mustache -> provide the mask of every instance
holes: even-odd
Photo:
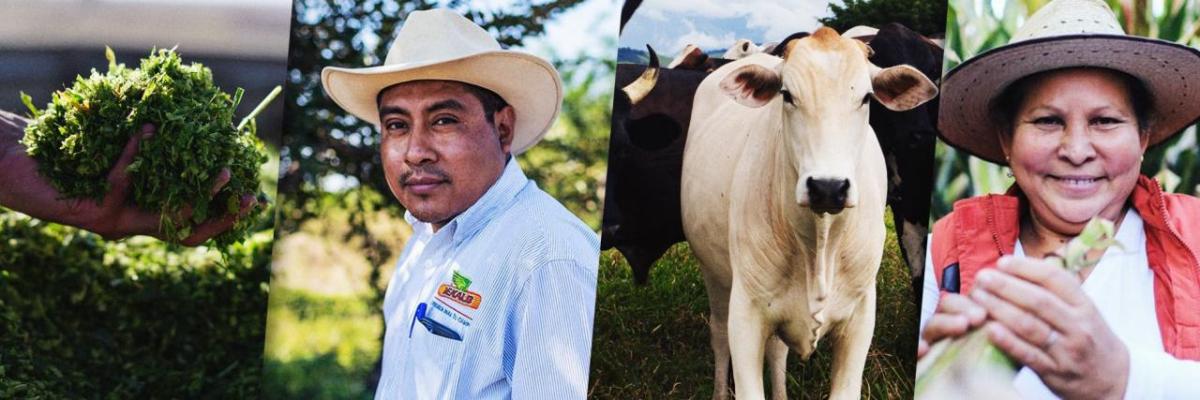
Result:
[[[450,181],[449,175],[443,170],[435,166],[429,165],[425,166],[418,166],[402,173],[398,179],[398,183],[402,185],[408,185],[414,176],[419,176],[422,178],[433,178],[444,181]]]

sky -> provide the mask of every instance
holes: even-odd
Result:
[[[706,50],[725,49],[739,39],[750,39],[756,43],[776,42],[797,31],[811,31],[820,25],[817,19],[831,15],[828,6],[832,3],[842,5],[842,0],[646,0],[626,27],[619,41],[621,47],[641,49],[648,43],[661,55],[676,55],[688,44],[694,44]]]
[[[526,43],[523,47],[531,52],[543,55],[550,49],[562,58],[571,58],[584,52],[595,56],[609,58],[615,57],[615,47],[613,47],[619,22],[620,0],[589,0],[573,8],[562,14],[548,24],[546,34]]]

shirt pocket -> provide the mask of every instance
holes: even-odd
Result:
[[[467,340],[471,337],[470,326],[462,322],[471,323],[464,318],[454,318],[455,311],[443,304],[439,304],[437,300],[431,300],[425,303],[424,323],[414,314],[412,321],[410,345],[409,349],[413,354],[413,365],[409,366],[414,380],[413,384],[417,387],[419,392],[424,392],[422,398],[453,398],[455,389],[464,368],[469,368],[464,362]]]

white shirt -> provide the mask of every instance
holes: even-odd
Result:
[[[1158,323],[1153,290],[1154,275],[1148,264],[1143,221],[1135,210],[1126,213],[1115,237],[1124,249],[1112,247],[1107,250],[1081,287],[1100,313],[1108,326],[1126,346],[1130,354],[1130,372],[1125,395],[1125,399],[1200,399],[1200,362],[1176,359],[1164,350]],[[1024,399],[1057,399],[1030,368],[1021,368],[1013,384]],[[933,270],[932,257],[926,257],[921,320],[922,329],[935,310],[940,295]],[[1014,251],[1015,256],[1025,256],[1019,239]]]
[[[472,206],[438,230],[405,214],[414,231],[400,258],[384,299],[385,332],[382,373],[375,399],[499,399],[582,398],[586,395],[599,251],[598,236],[561,205],[525,177],[515,160],[510,159],[498,181]],[[429,325],[416,319],[417,309],[422,307]]]

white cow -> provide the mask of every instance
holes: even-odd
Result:
[[[728,367],[731,356],[738,399],[755,399],[764,397],[762,366],[765,352],[771,365],[774,398],[786,398],[784,379],[786,354],[790,346],[806,360],[826,333],[836,336],[831,399],[848,399],[860,397],[862,372],[874,327],[876,278],[884,246],[885,168],[882,152],[868,121],[870,95],[893,110],[908,110],[936,96],[936,87],[916,69],[904,66],[881,69],[868,62],[869,47],[856,40],[844,39],[831,29],[823,28],[806,38],[789,43],[783,59],[764,54],[753,55],[718,68],[698,87],[683,161],[681,201],[685,234],[702,266],[710,303],[710,326],[715,357],[715,399],[728,397]]]
[[[747,56],[763,52],[762,48],[756,45],[755,43],[748,39],[739,39],[729,48],[725,52],[722,57],[726,59],[735,60],[747,57]]]

